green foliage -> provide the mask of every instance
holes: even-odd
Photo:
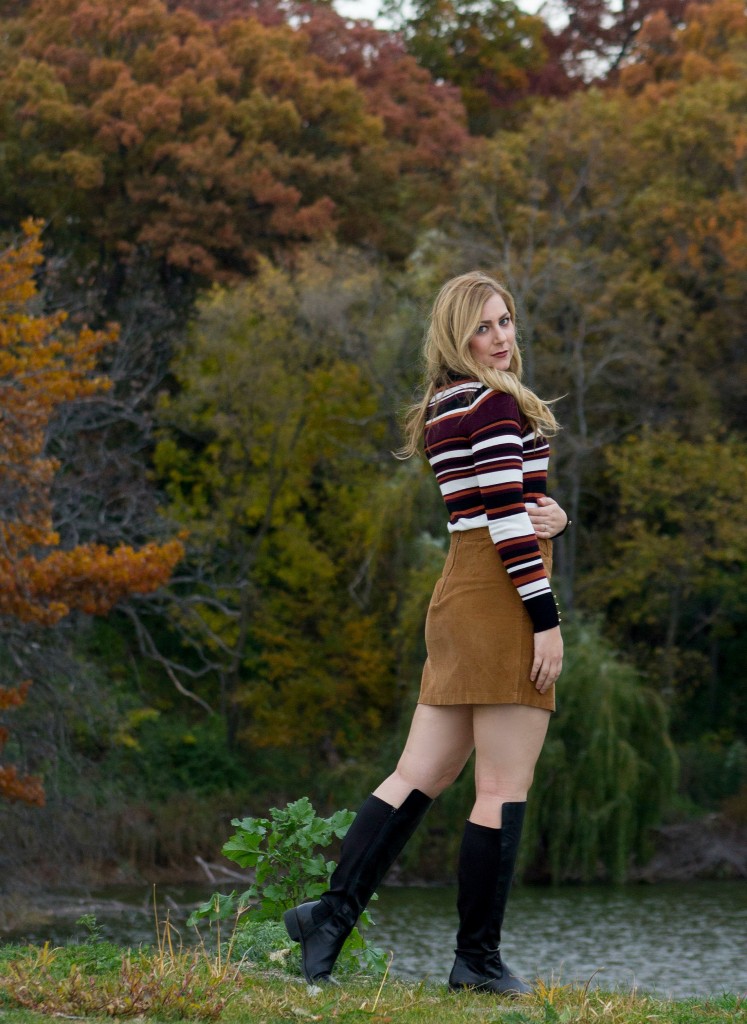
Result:
[[[188,554],[180,583],[171,590],[170,620],[176,636],[201,664],[199,691],[210,703],[219,698],[232,740],[247,746],[305,747],[332,760],[368,752],[391,704],[395,667],[387,633],[397,595],[386,568],[394,546],[380,520],[393,515],[398,492],[388,489],[391,457],[381,458],[387,439],[387,400],[377,376],[373,334],[386,290],[379,268],[358,255],[334,249],[299,258],[292,273],[263,262],[256,279],[233,291],[217,290],[202,305],[193,333],[173,362],[180,393],[162,402],[162,437],[154,457],[169,497],[168,513],[189,529]]]
[[[642,859],[648,851],[648,830],[659,821],[673,799],[677,777],[677,758],[668,734],[666,709],[659,695],[643,683],[639,675],[603,637],[597,623],[580,620],[565,625],[566,650],[563,674],[558,684],[558,709],[539,762],[527,813],[524,855],[544,847],[547,852],[546,870],[554,882],[571,879],[594,880],[602,869],[611,880],[623,882],[633,859]]]
[[[125,778],[149,799],[164,800],[176,790],[206,796],[231,788],[245,773],[245,767],[238,755],[229,749],[224,721],[217,715],[201,720],[191,721],[182,715],[161,713],[155,707],[133,709],[125,716],[113,738],[114,748],[108,758],[108,763],[119,778]]]
[[[103,939],[103,932],[94,914],[85,914],[76,920],[76,924],[85,930],[87,934],[83,944],[77,947],[66,947],[66,952],[71,958],[71,964],[76,964],[88,974],[100,974],[110,970],[121,962],[122,951],[118,946]]]
[[[285,910],[301,902],[318,897],[326,888],[335,863],[326,860],[318,848],[326,848],[335,839],[342,840],[355,816],[353,812],[342,810],[327,818],[319,818],[307,797],[303,797],[283,809],[271,808],[269,819],[250,817],[231,821],[236,830],[222,848],[224,856],[245,868],[254,869],[254,882],[243,894],[226,896],[216,894],[190,916],[188,924],[195,924],[201,920],[224,920],[250,908],[254,920],[277,920]]]
[[[458,87],[469,118],[470,132],[475,135],[492,135],[497,129],[516,125],[527,108],[532,86],[549,59],[544,40],[548,29],[540,17],[526,13],[510,0],[419,0],[405,6],[398,0],[386,0],[383,10],[390,16],[394,15],[405,38],[409,52],[438,80],[444,80]]]
[[[238,920],[230,938],[222,944],[226,954],[234,961],[261,971],[283,972],[294,978],[302,977],[299,958],[293,955],[293,944],[289,944],[288,934],[282,922],[267,920],[254,920],[251,915],[245,915]],[[357,927],[347,941],[335,966],[335,976],[349,979],[363,972],[373,975],[382,975],[386,966],[386,952],[366,942]]]
[[[700,727],[718,728],[721,722],[743,718],[742,696],[724,683],[723,660],[725,645],[736,640],[747,617],[747,520],[733,511],[734,495],[747,491],[747,444],[737,436],[707,435],[691,440],[670,429],[642,430],[607,452],[607,460],[618,496],[618,516],[610,535],[609,556],[588,575],[589,598],[611,610],[617,636],[632,635],[643,650],[649,674],[681,715],[683,703],[698,710]]]
[[[283,962],[289,939],[282,925],[275,927],[284,911],[302,902],[317,898],[327,889],[335,864],[318,851],[343,838],[355,816],[353,812],[341,810],[326,818],[318,817],[306,796],[281,809],[271,807],[269,819],[250,817],[231,821],[236,830],[223,847],[224,856],[245,868],[254,869],[254,881],[244,893],[216,894],[190,914],[187,925],[196,926],[202,921],[219,922],[236,919],[236,927],[228,945],[231,955],[270,958],[276,963]],[[379,973],[384,970],[384,953],[366,943],[356,927],[346,942],[342,962],[350,970],[361,966]],[[363,914],[363,921],[370,923],[369,915]]]
[[[747,784],[747,743],[727,733],[706,733],[696,740],[677,746],[681,766],[680,792],[700,809],[712,811],[718,809],[722,802],[738,793],[741,788]]]

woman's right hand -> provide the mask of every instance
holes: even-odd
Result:
[[[534,634],[534,659],[530,677],[540,693],[545,693],[558,678],[562,670],[563,650],[563,642],[560,627],[558,626]]]

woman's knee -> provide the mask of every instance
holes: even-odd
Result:
[[[495,800],[500,803],[526,800],[534,779],[534,766],[527,766],[523,769],[518,766],[514,766],[511,771],[498,774],[491,772],[476,772],[475,779],[475,789],[477,797]]]
[[[463,767],[463,763],[424,766],[414,764],[410,761],[403,758],[398,765],[395,774],[402,780],[404,784],[412,789],[418,789],[434,798],[439,795],[453,783],[459,775]]]

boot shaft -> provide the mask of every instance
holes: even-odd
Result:
[[[457,942],[458,950],[496,950],[500,947],[501,930],[514,873],[526,807],[526,802],[508,802],[502,806],[502,828],[496,829],[466,821],[459,857],[457,906],[460,921]]]
[[[350,827],[342,843],[340,860],[330,880],[330,887],[325,897],[342,898],[356,907],[358,916],[366,906],[374,892],[423,819],[433,800],[419,790],[412,790],[400,806],[395,808],[373,795],[367,798]]]

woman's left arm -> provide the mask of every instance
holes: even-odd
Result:
[[[538,507],[528,507],[527,510],[537,537],[543,539],[550,539],[560,535],[567,529],[571,522],[566,512],[555,500],[548,496],[539,496],[538,501]]]

